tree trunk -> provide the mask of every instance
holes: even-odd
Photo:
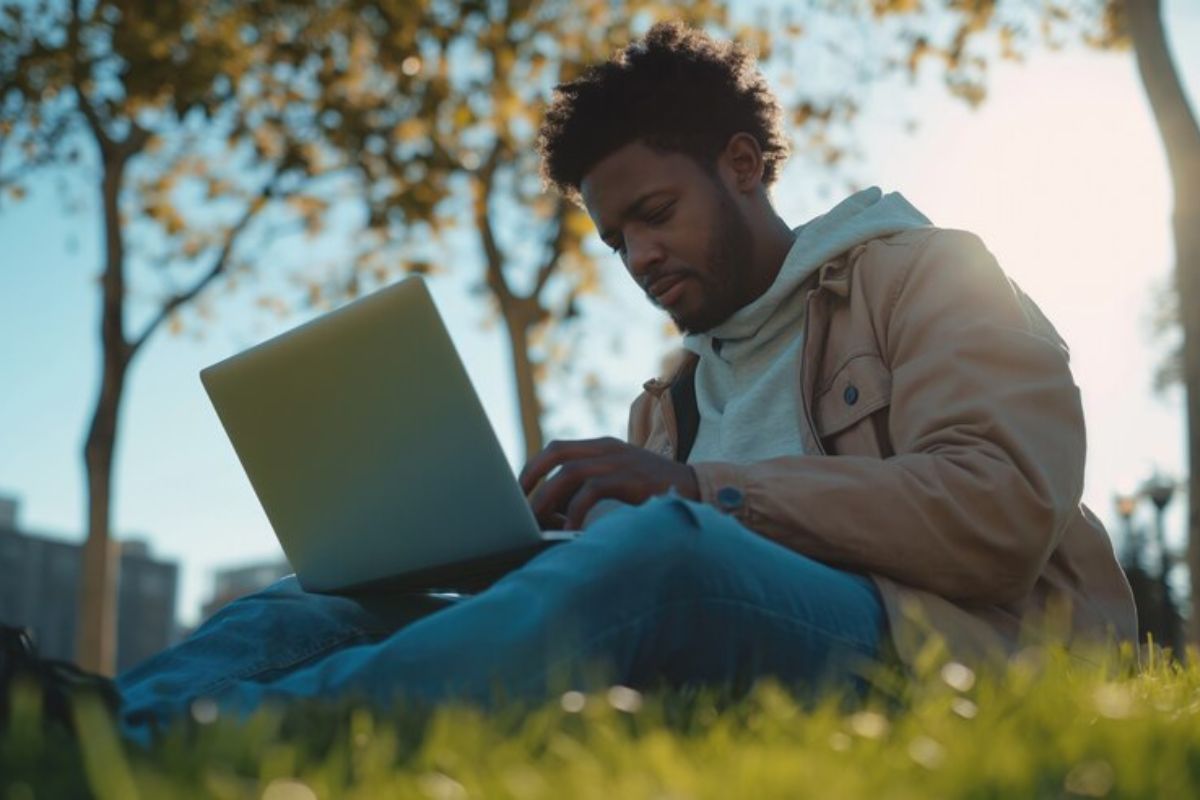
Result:
[[[529,315],[516,310],[504,309],[504,316],[510,344],[525,451],[526,462],[543,449],[544,443],[541,425],[542,409],[538,395],[532,360],[529,353],[528,334],[533,323]]]
[[[117,419],[124,380],[123,374],[113,374],[107,366],[84,450],[88,487],[88,533],[83,552],[83,569],[77,635],[77,660],[84,669],[107,675],[112,674],[116,663],[117,586],[119,578],[118,548],[110,535],[113,457],[115,448]]]
[[[1200,127],[1192,113],[1167,45],[1159,0],[1126,0],[1125,7],[1139,71],[1162,138],[1171,176],[1174,198],[1173,226],[1176,264],[1175,273],[1184,338],[1183,363],[1188,453],[1188,561],[1192,590],[1192,607],[1187,639],[1200,643],[1200,592],[1196,589],[1200,575]]]
[[[538,300],[539,284],[528,297],[512,293],[505,277],[505,259],[494,234],[489,202],[494,186],[494,179],[502,160],[508,153],[505,143],[498,139],[472,185],[474,196],[474,217],[486,263],[485,281],[502,314],[509,337],[526,461],[542,450],[541,406],[538,397],[533,365],[529,353],[528,336],[530,329],[548,316]]]
[[[117,589],[119,577],[119,560],[110,533],[112,482],[112,469],[120,406],[131,350],[124,334],[124,252],[118,204],[126,154],[102,143],[101,147],[104,169],[101,191],[104,214],[105,266],[102,278],[102,306],[101,323],[102,363],[101,387],[84,448],[88,485],[87,536],[83,551],[83,571],[79,598],[76,660],[84,669],[108,675],[113,673],[116,662]]]
[[[1174,219],[1174,235],[1177,257],[1176,280],[1181,299],[1181,319],[1184,330],[1183,365],[1186,406],[1188,461],[1187,496],[1188,565],[1192,588],[1191,610],[1187,638],[1191,643],[1200,643],[1200,588],[1196,587],[1200,574],[1200,212],[1194,204],[1189,209],[1177,208]],[[1191,179],[1200,187],[1200,174]]]

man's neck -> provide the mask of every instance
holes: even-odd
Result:
[[[795,233],[776,213],[772,212],[765,218],[761,229],[754,229],[755,240],[754,263],[750,266],[755,277],[754,290],[755,299],[766,292],[775,281],[794,242]]]

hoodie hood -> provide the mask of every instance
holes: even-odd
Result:
[[[792,323],[791,314],[776,313],[795,304],[785,302],[818,267],[858,244],[913,228],[927,226],[932,223],[898,192],[885,194],[877,187],[871,187],[851,195],[826,213],[807,222],[794,230],[795,239],[773,284],[758,298],[735,312],[724,322],[707,332],[684,336],[683,347],[701,355],[715,352],[712,343],[715,338],[721,340],[721,357],[727,360],[734,359],[750,338],[773,338],[777,330]]]

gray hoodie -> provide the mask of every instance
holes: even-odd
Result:
[[[816,268],[860,243],[932,223],[897,192],[884,195],[876,186],[855,193],[827,212],[794,229],[796,237],[773,284],[763,294],[706,333],[685,336],[682,346],[700,356],[695,378],[700,425],[688,462],[719,461],[742,463],[804,453],[797,416],[798,386],[795,369],[802,346],[804,298],[798,287]]]

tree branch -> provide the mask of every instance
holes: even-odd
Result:
[[[534,287],[530,295],[531,299],[539,297],[547,282],[557,267],[565,244],[567,228],[566,219],[570,209],[566,200],[561,195],[558,197],[555,217],[557,224],[554,237],[550,243],[550,251],[538,272]]]
[[[225,240],[215,261],[206,273],[184,292],[173,295],[133,341],[127,351],[127,358],[131,358],[145,343],[157,328],[176,310],[192,300],[225,271],[236,241],[265,205],[265,201],[274,194],[276,183],[280,173],[277,171],[250,202],[246,210],[241,217],[226,233]]]
[[[503,307],[510,304],[514,301],[514,296],[503,274],[504,259],[497,242],[492,224],[489,203],[496,171],[498,167],[503,148],[503,144],[498,138],[485,162],[480,169],[475,182],[474,214],[486,259],[486,282]]]
[[[79,34],[80,22],[80,0],[71,0],[71,14],[68,25],[68,39],[67,48],[71,58],[72,72],[71,83],[76,93],[80,110],[97,140],[101,150],[103,160],[107,160],[107,155],[113,146],[113,142],[83,88],[84,78],[82,66]]]
[[[117,144],[118,155],[123,159],[128,158],[137,153],[144,147],[151,137],[151,133],[132,120],[130,120],[130,129],[128,135]]]

